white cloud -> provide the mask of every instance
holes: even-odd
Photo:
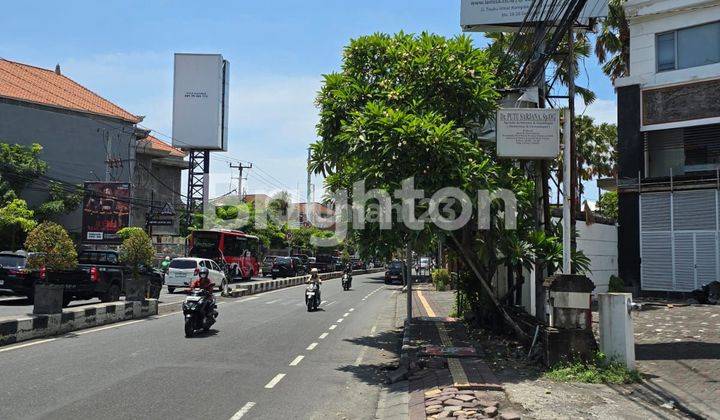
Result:
[[[617,124],[617,104],[615,100],[597,99],[591,104],[586,106],[581,100],[578,102],[577,107],[578,115],[583,114],[593,117],[596,123],[608,123]]]

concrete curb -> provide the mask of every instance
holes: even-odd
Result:
[[[0,346],[40,338],[62,334],[82,329],[152,316],[158,314],[158,301],[153,299],[148,299],[143,302],[129,302],[121,301],[89,305],[85,305],[81,307],[64,309],[62,314],[38,315],[25,316],[17,318],[7,318],[0,321]]]

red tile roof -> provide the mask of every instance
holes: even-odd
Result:
[[[187,153],[176,148],[149,134],[145,139],[140,140],[142,146],[157,151],[165,152],[169,153],[169,156],[174,157],[184,158],[187,154]]]
[[[67,77],[50,70],[36,67],[3,59],[0,59],[0,96],[26,102],[116,118],[133,123],[141,122],[142,118],[128,112],[77,83]]]

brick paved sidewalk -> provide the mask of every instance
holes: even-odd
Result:
[[[406,329],[404,346],[410,357],[409,389],[410,393],[410,419],[463,418],[486,418],[498,416],[507,419],[520,418],[520,415],[507,407],[508,403],[502,387],[497,378],[482,359],[478,358],[476,351],[468,339],[465,325],[458,320],[446,317],[452,309],[453,293],[431,291],[429,285],[423,285],[414,294],[413,321]]]

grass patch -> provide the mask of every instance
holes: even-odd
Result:
[[[561,382],[603,383],[612,384],[625,384],[641,382],[642,378],[641,374],[636,370],[629,370],[623,364],[610,360],[603,353],[598,353],[593,360],[589,363],[578,361],[556,365],[545,373],[545,377],[551,380]]]

